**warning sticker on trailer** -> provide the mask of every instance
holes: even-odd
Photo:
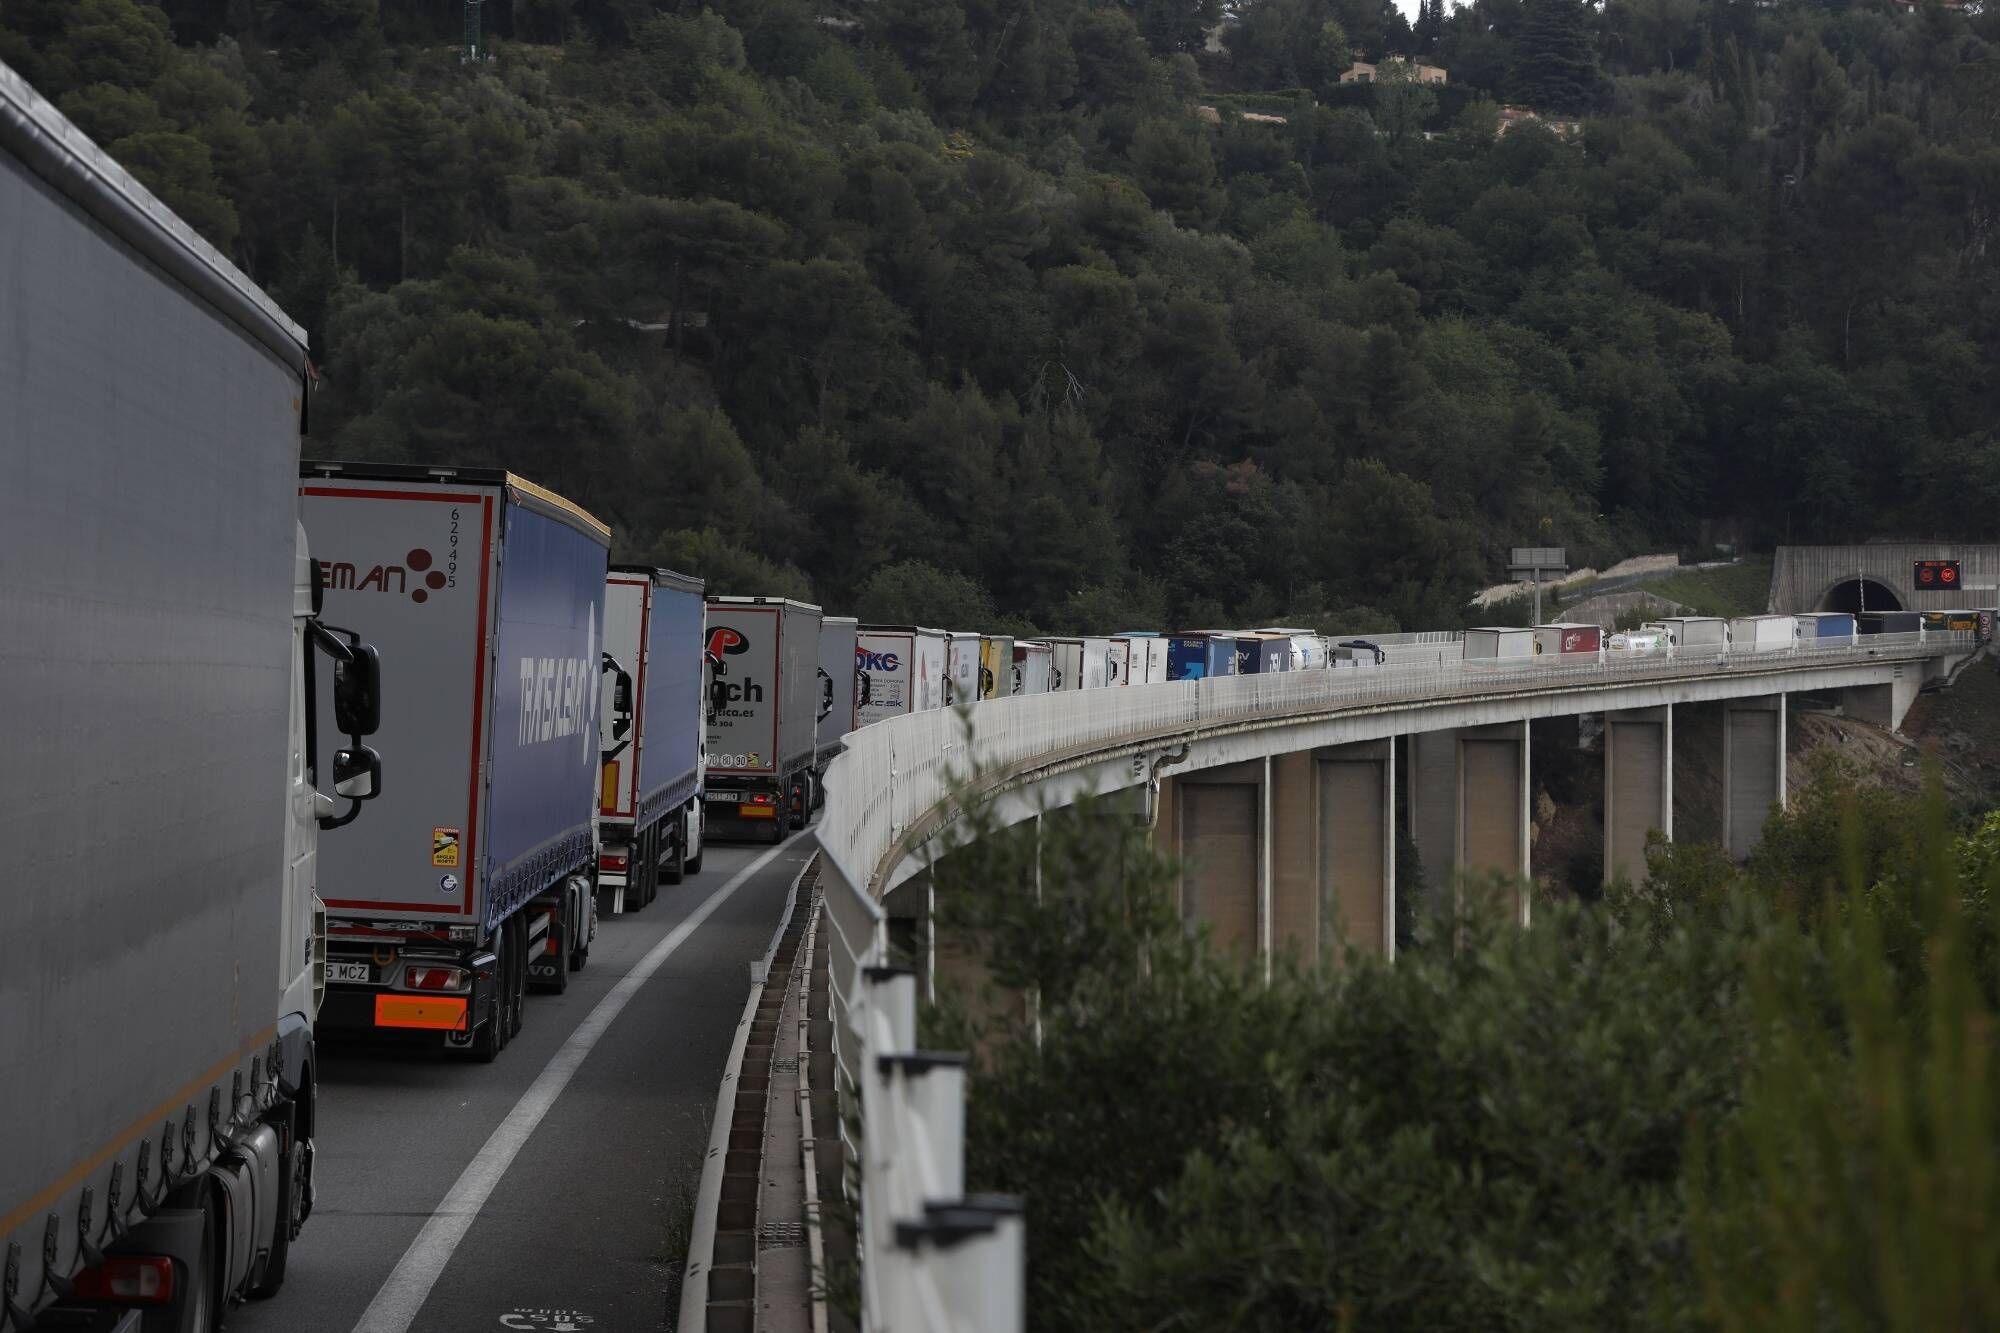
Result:
[[[432,863],[434,867],[447,868],[457,867],[460,863],[460,829],[453,827],[434,827],[432,831]]]

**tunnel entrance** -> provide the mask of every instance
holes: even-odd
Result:
[[[1855,578],[1834,585],[1822,599],[1820,611],[1847,613],[1897,611],[1904,609],[1900,599],[1889,587],[1873,579]]]

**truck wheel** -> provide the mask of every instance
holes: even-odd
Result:
[[[789,818],[780,818],[772,820],[770,833],[768,841],[773,847],[781,844],[785,839],[788,833]]]
[[[661,875],[667,885],[677,885],[683,882],[685,871],[685,854],[684,825],[682,831],[676,834],[674,848]]]
[[[627,912],[642,910],[651,900],[654,859],[653,830],[649,829],[639,835],[632,845],[628,869]]]
[[[509,1039],[521,1032],[525,1023],[525,1001],[527,990],[527,923],[523,913],[517,912],[511,920],[514,927],[512,1007],[511,1022],[507,1035]]]
[[[303,1224],[306,1199],[310,1190],[311,1153],[297,1129],[302,1120],[295,1105],[289,1111],[283,1131],[290,1145],[280,1158],[277,1183],[276,1216],[272,1245],[258,1280],[248,1291],[250,1298],[267,1299],[279,1293],[285,1280],[291,1241]]]
[[[221,1305],[216,1296],[217,1276],[222,1265],[219,1226],[214,1202],[205,1186],[202,1191],[203,1222],[197,1270],[187,1275],[188,1295],[182,1327],[189,1333],[218,1333],[222,1326]]]
[[[506,1023],[503,1004],[496,999],[492,1012],[476,1031],[471,1048],[474,1059],[481,1063],[493,1063],[506,1042],[500,1034]]]
[[[596,922],[595,894],[585,894],[580,909],[585,918],[577,933],[581,943],[569,952],[569,971],[581,972],[587,965],[591,944],[594,938]]]

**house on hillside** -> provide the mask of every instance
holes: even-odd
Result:
[[[1406,67],[1419,84],[1441,84],[1447,83],[1447,72],[1444,68],[1421,62],[1411,62],[1400,56],[1390,56],[1378,65],[1356,60],[1339,78],[1339,83],[1372,83],[1400,72],[1393,67]]]
[[[1543,115],[1532,108],[1513,104],[1503,104],[1498,109],[1495,139],[1501,138],[1518,125],[1537,123],[1563,139],[1579,137],[1583,130],[1583,122],[1579,119]]]

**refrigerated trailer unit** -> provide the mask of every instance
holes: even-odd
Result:
[[[1532,627],[1535,655],[1575,661],[1599,656],[1602,648],[1603,632],[1600,626],[1559,622]]]
[[[1015,695],[1039,694],[1049,692],[1052,687],[1053,671],[1053,650],[1049,644],[1039,641],[1026,641],[1016,640],[1012,650],[1013,661],[1011,693]]]
[[[1258,632],[1236,634],[1238,674],[1268,674],[1290,670],[1292,661],[1292,645],[1288,635]]]
[[[609,529],[571,502],[513,474],[496,470],[309,461],[301,467],[300,510],[322,570],[328,616],[374,639],[391,665],[381,734],[398,772],[358,837],[343,839],[320,861],[319,882],[330,913],[329,994],[322,1021],[341,1027],[428,1033],[488,1061],[521,1029],[529,981],[561,992],[586,959],[595,923],[596,827],[601,781],[599,693],[604,676],[604,600]]]
[[[1052,650],[1051,689],[1058,690],[1089,689],[1103,688],[1107,683],[1109,640],[1101,637],[1052,638],[1047,641]]]
[[[1107,639],[1106,660],[1106,684],[1114,686],[1130,685],[1131,651],[1131,640],[1124,636],[1112,636]]]
[[[1828,647],[1840,641],[1853,642],[1857,632],[1853,614],[1820,612],[1794,615],[1797,638],[1811,646]]]
[[[856,728],[894,717],[944,707],[947,662],[945,633],[939,630],[912,626],[863,626],[858,627],[856,645],[857,700]]]
[[[655,899],[660,883],[675,884],[700,869],[703,857],[702,755],[706,681],[704,584],[699,579],[646,566],[616,566],[606,575],[604,647],[616,685],[600,692],[600,748],[602,753],[597,888],[599,911],[609,914],[640,910]]]
[[[1655,622],[1648,622],[1647,629],[1656,625],[1668,635],[1670,645],[1677,651],[1710,651],[1718,653],[1726,651],[1728,646],[1728,621],[1720,617],[1667,617]]]
[[[841,747],[842,738],[854,729],[857,680],[856,646],[858,625],[854,617],[824,616],[821,622],[818,656],[820,698],[818,711],[816,771],[821,773]]]
[[[808,821],[814,798],[814,769],[818,752],[820,607],[780,598],[726,597],[708,601],[708,655],[714,675],[707,714],[706,799],[710,831],[763,836],[775,844]]]
[[[1175,634],[1169,641],[1169,680],[1180,680],[1232,676],[1237,673],[1237,645],[1234,637],[1203,632]]]
[[[1167,638],[1153,631],[1126,631],[1121,635],[1129,644],[1129,662],[1127,672],[1127,682],[1135,685],[1166,682],[1169,678],[1169,666],[1170,644]]]
[[[982,641],[979,677],[980,699],[986,700],[1005,696],[1013,692],[1013,664],[1015,640],[1012,636],[983,636]]]
[[[1326,668],[1329,664],[1329,650],[1325,637],[1310,629],[1294,627],[1265,628],[1259,632],[1285,635],[1290,639],[1292,647],[1292,669],[1297,670]]]
[[[308,363],[304,330],[3,64],[0,71],[0,499],[0,868],[0,1256],[0,1328],[138,1327],[139,1309],[118,1307],[116,1282],[145,1307],[145,1328],[186,1328],[202,1305],[213,1325],[238,1296],[277,1291],[312,1189],[318,1055],[313,1031],[324,980],[324,926],[314,888],[314,860],[367,830],[372,814],[321,838],[356,812],[325,792],[373,790],[380,766],[360,740],[375,658],[316,615],[313,566],[297,516],[297,464]],[[316,696],[339,690],[346,740],[309,713]]]
[[[1497,662],[1523,662],[1533,659],[1537,650],[1535,630],[1525,627],[1479,627],[1465,630],[1463,642],[1463,660],[1470,663]]]
[[[1797,618],[1787,614],[1775,614],[1732,618],[1728,623],[1727,638],[1732,652],[1788,650],[1795,646],[1798,635]]]
[[[948,632],[946,636],[946,668],[944,706],[952,707],[975,702],[979,699],[979,667],[982,646],[980,636],[972,633]]]

